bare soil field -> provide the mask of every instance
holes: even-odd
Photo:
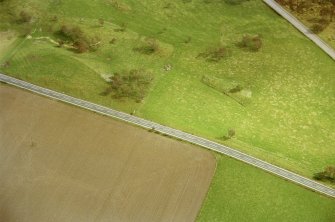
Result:
[[[6,85],[0,83],[0,220],[5,222],[18,221],[38,222],[43,221],[97,221],[194,221],[205,197],[215,170],[216,162],[214,156],[210,153],[187,144],[179,142],[115,120]]]

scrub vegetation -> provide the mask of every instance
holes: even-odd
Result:
[[[335,0],[321,0],[317,1],[303,0],[275,0],[280,4],[295,15],[299,19],[304,23],[315,33],[319,35],[326,41],[335,49]]]

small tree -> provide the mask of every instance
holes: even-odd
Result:
[[[21,11],[19,15],[20,17],[20,21],[24,23],[27,23],[31,21],[32,19],[32,18],[31,14],[26,11]]]
[[[229,129],[228,132],[228,134],[227,134],[229,138],[231,138],[235,136],[235,130],[233,129]]]
[[[259,51],[261,49],[262,45],[262,41],[260,36],[258,35],[254,36],[246,35],[242,38],[241,42],[238,43],[238,47],[239,46],[242,48],[246,48],[250,50],[251,51]]]
[[[231,128],[232,129],[228,129],[228,131],[226,135],[225,135],[221,138],[219,139],[226,140],[230,139],[235,136],[235,130]]]
[[[325,28],[326,27],[318,23],[317,24],[313,24],[311,28],[312,32],[315,32],[313,33],[318,34],[322,32]]]
[[[331,182],[335,182],[335,166],[327,166],[323,172],[315,173],[313,177],[314,179],[319,180],[327,180]]]
[[[229,48],[222,46],[215,48],[210,48],[206,50],[207,51],[198,54],[196,58],[203,58],[208,62],[218,62],[223,59],[231,55],[231,51]]]
[[[335,166],[328,166],[324,169],[326,170],[324,171],[326,176],[329,178],[334,180],[335,178]]]
[[[148,38],[145,43],[145,44],[139,47],[137,47],[133,48],[134,51],[143,54],[150,55],[157,52],[160,48],[159,45],[155,39],[149,38]]]
[[[65,42],[64,41],[60,39],[60,40],[57,41],[59,49],[60,48],[62,48],[64,46]]]
[[[75,42],[73,44],[74,47],[78,53],[83,53],[88,51],[89,50],[89,46],[86,41],[80,39]]]

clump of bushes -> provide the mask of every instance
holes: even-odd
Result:
[[[145,41],[144,45],[137,47],[133,48],[134,51],[142,54],[149,55],[153,54],[159,51],[160,48],[158,42],[154,39],[150,38]]]
[[[323,172],[315,173],[313,177],[314,179],[318,180],[329,181],[333,183],[335,183],[335,166],[328,166],[328,168],[327,166]]]
[[[327,20],[322,18],[320,19],[310,19],[309,21],[313,23],[310,28],[312,29],[310,30],[316,34],[319,34],[320,33],[325,29],[326,29],[330,22]]]
[[[237,44],[239,47],[247,49],[251,51],[256,52],[260,50],[262,46],[262,40],[260,36],[261,35],[250,36],[252,35],[244,35],[241,41]]]
[[[21,11],[19,15],[19,21],[23,23],[27,23],[31,22],[32,18],[32,16],[29,12],[25,11]]]
[[[230,139],[234,137],[236,133],[234,129],[230,128],[229,130],[228,128],[227,134],[222,137],[221,139],[225,141],[226,140]]]
[[[206,52],[199,53],[197,57],[198,58],[204,58],[206,61],[211,62],[218,62],[222,59],[227,57],[231,55],[231,52],[227,47],[221,46],[217,48],[208,49]]]
[[[133,100],[137,102],[141,102],[146,96],[152,82],[154,78],[152,74],[143,70],[139,69],[133,69],[122,73],[116,73],[110,77],[109,85],[106,89],[102,94],[102,95],[106,96],[111,94],[112,98],[119,99],[128,98]]]
[[[66,40],[71,42],[73,47],[75,48],[76,52],[81,53],[87,52],[88,50],[92,51],[96,50],[99,46],[101,39],[97,36],[92,38],[88,36],[83,32],[81,28],[77,26],[63,25],[58,32],[58,34]],[[64,43],[63,41],[62,39],[62,43]],[[62,45],[61,43],[60,46]]]

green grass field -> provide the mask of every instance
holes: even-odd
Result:
[[[219,222],[223,221],[254,222],[264,221],[271,222],[280,222],[284,221],[291,222],[332,222],[335,218],[335,205],[334,200],[310,191],[303,189],[297,185],[290,183],[282,179],[232,159],[222,156],[217,156],[218,161],[217,172],[203,207],[198,217],[198,221],[211,222],[215,221]]]
[[[335,107],[335,63],[323,52],[259,0],[251,0],[239,5],[230,5],[220,0],[174,0],[170,1],[101,0],[93,1],[75,0],[53,1],[25,0],[16,5],[16,0],[7,0],[0,4],[9,4],[14,13],[8,14],[4,6],[0,12],[0,34],[10,30],[16,31],[18,38],[14,41],[5,41],[6,45],[6,52],[1,51],[0,62],[9,64],[0,67],[1,72],[56,90],[130,113],[136,111],[135,115],[217,141],[311,178],[314,173],[322,171],[325,166],[335,164],[335,118],[333,114]],[[269,193],[260,201],[258,195],[253,195],[247,190],[237,199],[231,194],[226,196],[230,186],[239,186],[267,189],[262,184],[263,176],[269,178],[267,184],[276,184],[280,179],[269,176],[259,170],[250,168],[256,179],[247,184],[244,180],[235,180],[231,174],[224,186],[218,182],[228,175],[227,171],[249,171],[239,163],[233,168],[219,157],[219,165],[214,182],[200,219],[209,220],[211,216],[218,218],[227,213],[236,214],[234,206],[242,201],[246,206],[241,211],[256,219],[265,217],[266,211],[259,208],[268,200],[270,207],[278,202],[277,209],[282,209],[281,215],[287,211],[288,221],[306,221],[301,213],[294,219],[295,210],[306,210],[315,209],[317,221],[327,221],[322,209],[332,208],[334,200],[325,200],[317,204],[320,197],[293,185],[283,182],[280,189]],[[155,79],[146,98],[140,103],[127,99],[120,100],[101,95],[108,85],[103,76],[133,69],[143,69],[155,74]],[[57,41],[58,36],[54,34],[64,24],[78,25],[89,36],[97,35],[102,39],[98,51],[79,54],[67,49],[57,47],[44,36]],[[230,97],[208,86],[201,81],[204,75],[222,79],[231,79],[247,88],[250,92],[247,105],[243,106]],[[259,52],[252,52],[235,46],[245,34],[261,36],[263,45]],[[224,47],[231,53],[218,62],[210,62],[198,57],[199,54],[218,47]],[[146,44],[147,38],[155,39],[160,47],[158,51],[149,55],[145,55],[133,50]],[[303,200],[311,200],[311,208],[287,208],[280,196],[288,197],[295,192],[299,193],[291,203],[292,206]],[[35,17],[30,24],[19,24],[16,17],[24,7]],[[220,140],[231,127],[236,130],[236,137],[225,141]],[[18,36],[28,25],[34,31],[28,40]],[[259,210],[250,212],[251,203],[256,203]],[[233,203],[221,211],[220,205]],[[170,71],[163,70],[166,65],[172,66]],[[104,20],[103,26],[99,25],[99,18]],[[273,196],[274,192],[282,192],[282,195]],[[218,209],[213,215],[211,209]],[[114,44],[109,42],[116,38]],[[332,211],[327,213],[333,217]]]

